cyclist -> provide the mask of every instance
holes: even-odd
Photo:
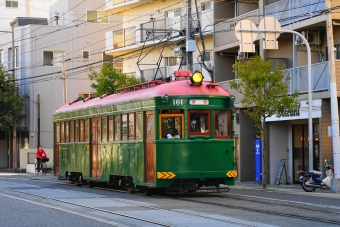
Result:
[[[37,169],[38,173],[40,171],[41,163],[42,159],[46,157],[47,157],[47,155],[45,151],[43,150],[41,144],[36,152],[37,165]]]

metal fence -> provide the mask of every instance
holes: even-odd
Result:
[[[284,70],[285,75],[290,77],[289,92],[289,94],[291,94],[296,91],[297,91],[301,94],[302,93],[307,93],[308,91],[308,67],[306,64],[305,66],[297,67]],[[329,78],[328,61],[327,61],[319,63],[313,64],[312,65],[312,92],[327,91],[329,90]]]
[[[281,26],[284,26],[304,19],[311,18],[317,16],[324,11],[326,6],[325,4],[325,0],[282,0],[269,5],[265,6],[265,16],[272,16],[276,18],[276,19],[280,21]]]

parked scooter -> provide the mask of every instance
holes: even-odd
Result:
[[[331,187],[331,178],[333,178],[334,168],[332,165],[328,164],[327,160],[325,160],[326,176],[327,174],[326,178],[322,179],[322,172],[314,170],[305,172],[305,171],[300,170],[298,171],[299,177],[300,175],[299,180],[304,191],[309,192],[315,191],[316,188],[325,189],[330,189]]]

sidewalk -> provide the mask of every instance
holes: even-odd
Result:
[[[268,184],[266,186],[266,190],[269,191],[273,191],[285,193],[290,194],[296,194],[308,196],[318,196],[332,198],[339,198],[340,200],[340,194],[333,193],[328,189],[316,189],[315,192],[305,192],[302,188],[300,184],[287,184],[283,183],[283,184],[276,185]],[[232,189],[238,189],[259,190],[263,190],[263,188],[262,184],[260,184],[254,181],[248,181],[246,182],[235,182],[235,186],[230,186],[231,191],[236,191]]]

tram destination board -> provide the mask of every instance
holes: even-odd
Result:
[[[180,110],[160,110],[160,114],[183,114],[184,112],[184,110],[182,109]]]

